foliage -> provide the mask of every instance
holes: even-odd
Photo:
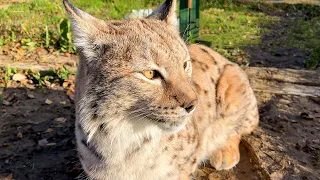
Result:
[[[315,69],[316,69],[316,68],[320,63],[320,47],[316,48],[315,48],[312,53],[309,57],[305,62],[308,68]]]
[[[64,66],[63,66],[55,72],[62,81],[63,79],[63,81],[69,78],[70,74],[71,75],[75,73],[70,71]]]
[[[12,79],[12,76],[18,72],[18,69],[16,68],[10,68],[9,66],[7,67],[6,67],[4,71],[4,75],[3,78],[6,84],[8,83],[8,81]]]
[[[51,84],[56,83],[59,85],[61,85],[68,80],[70,76],[74,76],[76,71],[72,70],[71,70],[64,66],[60,67],[62,68],[52,69],[51,69],[43,73],[29,69],[25,70],[20,70],[16,68],[12,68],[8,67],[4,68],[0,68],[0,75],[3,74],[0,78],[0,86],[5,87],[12,79],[13,75],[18,73],[26,75],[27,79],[31,81],[27,81],[27,83],[31,83],[39,87],[51,85]]]
[[[21,43],[25,50],[32,51],[39,47],[41,48],[57,50],[62,52],[75,53],[75,48],[72,44],[72,36],[70,27],[70,23],[60,0],[36,0],[24,2],[14,4],[6,9],[0,9],[0,46],[15,46],[16,43]],[[137,9],[149,7],[158,4],[158,0],[140,0],[136,1],[124,0],[119,0],[115,1],[109,0],[95,0],[89,1],[83,0],[73,1],[76,6],[101,19],[122,19],[126,14],[131,12],[132,9]]]
[[[59,25],[59,45],[62,52],[69,52],[73,53],[75,52],[75,48],[72,43],[71,25],[70,21],[67,19],[62,19]]]
[[[284,46],[293,46],[307,50],[312,50],[319,46],[320,42],[320,8],[316,6],[306,5],[266,4],[259,2],[250,2],[245,3],[240,0],[200,0],[201,15],[200,22],[200,39],[210,42],[212,48],[233,61],[237,61],[239,57],[244,57],[245,53],[242,47],[247,46],[258,45],[261,41],[261,36],[267,32],[266,24],[281,23],[281,19],[267,12],[285,11],[292,13],[300,13],[305,17],[296,21],[294,26],[288,26],[287,36],[280,38],[275,42]],[[75,47],[72,44],[72,37],[70,23],[62,6],[61,0],[33,0],[14,4],[6,9],[0,9],[0,56],[3,49],[7,49],[7,53],[18,45],[25,51],[34,51],[41,47],[49,52],[76,53]],[[154,8],[164,1],[162,0],[139,0],[135,1],[127,0],[73,0],[74,5],[101,19],[121,19],[133,9],[137,9]]]

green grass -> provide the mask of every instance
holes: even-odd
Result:
[[[35,50],[38,47],[49,49],[58,50],[65,52],[74,53],[75,50],[71,43],[71,39],[70,28],[70,24],[67,19],[61,0],[33,0],[35,1],[21,3],[13,5],[6,9],[0,9],[0,47],[5,46],[15,46],[16,43],[20,43],[22,48],[29,51]],[[124,0],[117,0],[113,2],[110,0],[93,0],[89,1],[83,0],[78,0],[73,2],[75,6],[101,19],[122,19],[126,14],[131,12],[132,9],[137,9],[154,6],[158,2],[155,0],[140,0],[136,1]]]
[[[211,42],[211,47],[231,60],[236,61],[244,54],[243,47],[252,46],[257,46],[264,43],[260,41],[263,34],[268,34],[270,26],[265,26],[266,24],[285,23],[286,20],[282,17],[265,14],[268,12],[271,14],[277,14],[273,12],[299,13],[305,17],[298,19],[290,23],[282,37],[276,40],[273,46],[292,47],[297,47],[306,50],[312,50],[313,52],[309,59],[305,61],[308,68],[315,68],[318,66],[320,57],[319,49],[320,43],[320,7],[316,6],[299,4],[295,5],[283,4],[265,4],[257,2],[255,3],[241,3],[237,0],[227,3],[223,0],[209,1],[211,0],[202,0],[200,24],[201,24],[200,39]]]
[[[59,48],[59,41],[60,35],[58,30],[60,22],[65,18],[65,13],[60,5],[61,1],[55,0],[57,1],[34,1],[30,3],[22,3],[11,6],[9,8],[0,10],[0,39],[4,45],[9,45],[17,43],[21,43],[22,47],[27,50],[32,50],[36,47],[50,48]]]
[[[288,41],[287,40],[288,44],[293,45],[302,49],[307,50],[312,50],[312,54],[309,57],[305,62],[308,68],[315,69],[320,63],[320,12],[318,17],[313,17],[308,20],[304,21],[302,20],[298,20],[295,26],[289,31],[290,37]]]
[[[318,48],[313,49],[312,53],[309,57],[309,58],[305,60],[305,62],[308,68],[312,69],[316,69],[317,67],[320,63],[320,47],[316,47]]]
[[[306,15],[305,19],[297,20],[294,25],[289,25],[286,38],[278,40],[279,44],[285,46],[294,46],[308,50],[315,50],[311,59],[306,61],[308,63],[312,62],[309,67],[313,67],[315,63],[314,57],[318,55],[318,51],[314,49],[320,45],[320,7],[307,5],[290,5],[280,4],[270,5],[259,3],[242,3],[238,0],[224,1],[226,0],[201,0],[200,28],[200,39],[210,42],[212,48],[231,60],[236,61],[241,57],[246,57],[242,47],[251,46],[255,46],[261,44],[261,35],[270,31],[264,25],[272,23],[279,23],[282,21],[279,17],[267,15],[264,10],[271,12],[274,11],[297,12]],[[33,0],[35,1],[21,3],[13,5],[6,9],[0,9],[0,54],[3,52],[20,52],[19,49],[23,49],[26,52],[34,51],[38,48],[43,48],[50,52],[60,52],[75,53],[75,49],[72,44],[70,28],[70,23],[67,18],[61,0]],[[71,0],[72,3],[79,8],[101,19],[123,19],[126,14],[131,12],[132,9],[153,8],[165,0],[139,0],[135,1],[127,0]],[[20,56],[24,57],[24,53]],[[241,63],[249,63],[245,61]]]
[[[251,9],[251,5],[246,5],[235,3],[224,4],[223,2],[219,3],[215,2],[215,3],[212,2],[204,5],[205,7],[201,13],[200,23],[201,25],[200,38],[211,43],[211,47],[220,53],[233,61],[237,61],[237,58],[244,53],[241,49],[243,46],[258,45],[261,41],[261,34],[269,30],[261,27],[265,24],[270,23],[275,23],[279,21],[279,18],[271,16],[265,15],[264,13],[252,11]],[[216,8],[212,8],[213,5]]]
[[[313,49],[311,48],[320,46],[320,13],[318,17],[315,17],[308,20],[298,20],[295,25],[290,31],[290,42],[288,43],[292,44],[297,47],[304,49]]]
[[[261,13],[248,13],[244,11],[243,12],[239,11],[227,10],[212,8],[214,9],[205,10],[201,13],[202,17],[200,21],[202,27],[201,34],[200,38],[212,42],[212,47],[219,51],[229,58],[232,57],[232,51],[229,51],[229,49],[238,49],[242,46],[254,45],[260,43],[260,34],[269,30],[259,27],[264,23],[276,22],[278,19],[273,17],[269,17]]]

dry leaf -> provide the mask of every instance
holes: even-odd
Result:
[[[47,143],[49,144],[45,144],[48,146],[56,146],[56,143]]]
[[[33,94],[29,94],[28,92],[27,96],[28,98],[33,99],[35,98]]]
[[[60,118],[57,118],[54,120],[60,123],[64,123],[68,120],[67,119],[63,117],[58,117]]]
[[[15,99],[16,95],[16,93],[13,93],[6,95],[5,100],[9,102],[13,101]]]
[[[0,180],[13,180],[13,174],[12,173],[6,177],[2,178],[0,176]]]
[[[40,146],[44,146],[48,144],[48,143],[47,139],[42,139],[38,141],[38,145]]]
[[[65,88],[69,86],[69,82],[63,82],[62,86]]]
[[[65,105],[68,103],[65,101],[61,101],[60,104]]]
[[[12,76],[12,80],[15,81],[20,81],[25,80],[28,78],[23,74],[15,74]]]
[[[73,101],[75,100],[75,93],[74,88],[70,87],[68,91],[67,92],[68,97]]]
[[[22,139],[22,135],[23,136],[21,132],[18,132],[17,137]]]
[[[55,131],[51,128],[49,128],[44,132],[49,133]]]
[[[11,103],[5,100],[3,100],[2,104],[6,106],[12,105],[11,104]]]
[[[48,99],[46,99],[45,103],[49,105],[52,104],[52,101]]]

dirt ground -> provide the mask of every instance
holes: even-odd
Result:
[[[1,112],[0,119],[0,177],[8,177],[11,173],[14,179],[22,180],[27,179],[75,179],[81,172],[81,167],[78,161],[74,138],[74,105],[62,89],[39,89],[9,88],[4,91],[11,104],[0,108]],[[208,165],[202,165],[197,174],[198,179],[305,179],[319,179],[320,175],[320,98],[311,98],[295,96],[283,96],[258,93],[261,121],[259,129],[243,141],[241,147],[241,160],[238,166],[230,171],[216,172]],[[51,105],[47,100],[52,101]]]
[[[5,96],[9,103],[0,105],[0,180],[9,180],[13,179],[20,180],[48,180],[52,179],[59,180],[76,179],[82,172],[75,149],[74,128],[74,105],[63,88],[57,87],[49,89],[43,88],[35,89],[21,88],[14,86],[0,90]],[[320,97],[307,97],[288,95],[277,95],[260,92],[255,93],[259,102],[260,119],[260,126],[253,134],[245,137],[241,144],[241,160],[237,167],[229,171],[216,172],[208,163],[201,165],[195,176],[198,180],[213,179],[247,180],[270,179],[306,179],[315,180],[320,178]],[[272,32],[262,36],[263,44],[252,47],[247,47],[246,51],[250,56],[250,61],[252,66],[305,69],[304,61],[311,53],[294,47],[276,47],[271,53],[268,44],[272,43],[282,35],[290,21],[271,26]]]

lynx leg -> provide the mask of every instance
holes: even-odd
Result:
[[[226,143],[226,145],[214,152],[213,153],[210,159],[210,164],[217,170],[227,170],[233,168],[239,162],[240,158],[239,145],[240,141],[240,137],[237,135],[232,135]]]

